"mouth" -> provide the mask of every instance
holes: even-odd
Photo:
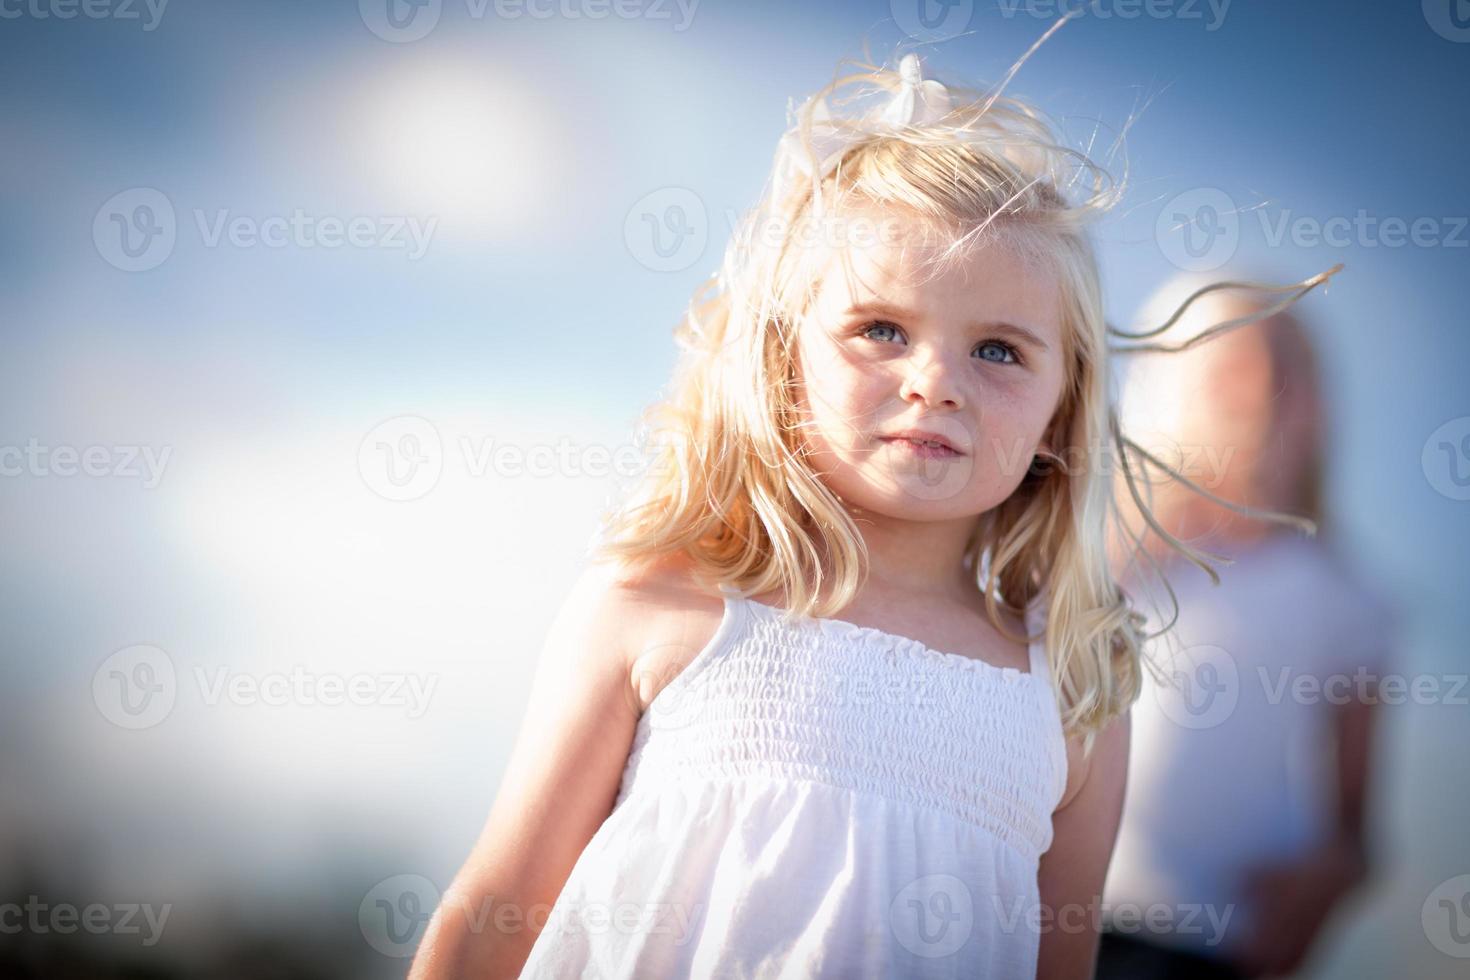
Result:
[[[946,440],[934,434],[923,433],[880,436],[880,440],[894,446],[907,453],[930,459],[946,459],[959,457],[965,455]]]

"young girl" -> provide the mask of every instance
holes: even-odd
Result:
[[[839,79],[805,103],[779,149],[766,195],[731,244],[712,296],[694,304],[677,334],[685,350],[669,398],[650,415],[659,451],[645,481],[606,521],[598,554],[559,613],[544,651],[523,728],[481,839],[434,914],[411,977],[1084,977],[1093,969],[1100,897],[1124,797],[1129,706],[1140,687],[1141,620],[1108,572],[1106,524],[1115,507],[1101,446],[1126,447],[1109,405],[1106,337],[1097,267],[1084,225],[1121,195],[1086,158],[1063,147],[1033,109],[1011,99],[926,81],[912,53],[897,67]],[[835,113],[825,96],[854,84],[853,113]],[[1093,193],[1074,203],[1065,191],[1083,177]]]

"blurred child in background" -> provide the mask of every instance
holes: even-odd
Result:
[[[1377,692],[1393,630],[1390,610],[1352,573],[1329,529],[1315,536],[1244,516],[1169,480],[1153,480],[1152,514],[1170,535],[1234,562],[1215,585],[1183,563],[1155,532],[1145,533],[1143,559],[1158,559],[1178,600],[1177,626],[1152,651],[1167,677],[1147,677],[1134,713],[1135,734],[1122,828],[1104,896],[1105,923],[1098,977],[1247,977],[1289,974],[1301,965],[1333,911],[1368,872],[1364,825]],[[1122,415],[1133,439],[1214,495],[1255,508],[1292,513],[1321,526],[1326,423],[1318,367],[1309,333],[1293,314],[1281,312],[1180,352],[1135,354],[1122,393]],[[1259,313],[1270,300],[1237,290],[1214,292],[1194,303],[1170,334],[1189,338],[1208,326]],[[1119,542],[1120,581],[1148,597],[1140,606],[1158,610],[1154,629],[1167,625],[1173,612],[1150,570]],[[1174,309],[1176,296],[1198,288],[1206,279],[1182,278],[1161,290],[1152,307]]]

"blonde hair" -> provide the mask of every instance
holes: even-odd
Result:
[[[1107,333],[1098,267],[1086,226],[1121,198],[1127,179],[1116,183],[1085,154],[1059,144],[1050,123],[1034,108],[1001,94],[1027,57],[1065,21],[1063,17],[987,92],[949,86],[952,109],[940,119],[894,131],[871,126],[872,114],[832,117],[848,139],[833,171],[811,168],[809,181],[778,182],[781,154],[758,207],[748,213],[727,248],[720,270],[699,288],[674,336],[683,349],[666,397],[645,410],[641,435],[652,443],[652,465],[625,500],[605,512],[593,556],[624,560],[686,554],[703,586],[728,582],[752,595],[774,590],[785,596],[792,615],[830,616],[850,603],[867,574],[863,537],[843,504],[807,465],[793,340],[815,292],[814,249],[801,247],[802,236],[864,205],[907,216],[950,242],[933,260],[940,265],[994,240],[1053,272],[1060,281],[1065,384],[1043,441],[1068,460],[1100,461],[1098,453],[1128,452],[1110,397]],[[1144,616],[1135,610],[1109,571],[1107,525],[1119,513],[1105,465],[1029,471],[1009,498],[979,518],[964,557],[996,628],[1008,635],[997,607],[1019,613],[1043,590],[1048,600],[1045,639],[1064,729],[1090,750],[1095,734],[1139,696]],[[854,85],[845,105],[901,88],[900,74],[860,60],[858,73],[835,79],[805,103],[792,129],[812,161],[813,107],[829,94]],[[826,601],[820,600],[823,579],[833,582]],[[1073,201],[1067,193],[1075,183],[1085,191]]]

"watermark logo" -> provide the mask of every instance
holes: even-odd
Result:
[[[1222,266],[1233,257],[1239,244],[1239,217],[1233,200],[1222,190],[1215,188],[1196,188],[1175,196],[1166,203],[1156,221],[1156,240],[1165,258],[1178,268],[1188,271],[1208,271]]]
[[[917,709],[931,715],[956,713],[966,702],[963,691],[954,688],[948,669],[933,662],[904,676],[878,677],[826,672],[814,681],[804,673],[798,675],[774,674],[752,681],[742,695],[755,703],[790,702],[824,712],[841,712],[852,707],[901,715]],[[704,649],[693,655],[688,644],[666,643],[652,644],[635,660],[628,690],[631,708],[647,717],[652,726],[664,732],[712,720],[706,708],[713,698],[725,698],[728,690],[710,691],[711,679],[720,675],[705,668],[708,661],[718,653],[714,645],[722,641],[718,627]],[[916,651],[927,650],[915,640],[906,645]]]
[[[366,485],[376,494],[391,501],[409,501],[423,497],[437,486],[443,469],[443,445],[438,431],[432,423],[418,416],[400,416],[383,422],[366,435],[359,447],[358,457],[359,471]]]
[[[108,199],[97,211],[93,225],[93,241],[100,255],[111,265],[126,272],[142,272],[157,267],[172,253],[177,237],[176,216],[171,202],[162,192],[154,188],[140,187],[122,191]]]
[[[105,719],[122,728],[136,730],[149,728],[163,721],[172,712],[178,691],[177,674],[172,660],[165,651],[152,645],[138,644],[118,650],[107,658],[94,673],[92,686],[94,703]]]
[[[968,941],[974,926],[973,894],[960,878],[950,874],[934,874],[922,877],[905,886],[890,903],[888,916],[891,930],[900,944],[914,955],[925,958],[936,958],[952,955]]]
[[[1425,442],[1421,456],[1421,466],[1430,485],[1436,492],[1449,499],[1460,501],[1470,500],[1470,416],[1463,416],[1445,422],[1434,431]]]
[[[635,712],[647,718],[652,727],[666,731],[682,728],[701,718],[704,701],[700,694],[705,674],[703,666],[704,651],[694,651],[691,645],[671,642],[651,644],[634,660],[628,694]]]
[[[970,27],[974,12],[974,0],[890,0],[890,10],[897,26],[909,37],[922,42],[936,42],[948,40],[965,33]]]
[[[969,487],[975,471],[976,451],[954,456],[938,457],[925,456],[907,440],[883,439],[877,451],[890,467],[886,476],[893,481],[897,490],[919,500],[930,501],[950,500]],[[956,447],[971,446],[972,437],[962,422],[951,416],[928,416],[916,422],[916,427],[941,437]],[[1001,469],[1011,466],[1023,468],[1019,444],[1015,458],[1009,461],[1001,459]],[[1003,450],[992,440],[997,456],[1004,456]]]
[[[359,13],[364,24],[372,33],[383,40],[393,43],[406,43],[420,40],[433,30],[438,22],[441,14],[442,0],[359,0]]]
[[[1211,645],[1196,645],[1183,650],[1168,672],[1169,684],[1155,686],[1156,701],[1163,714],[1176,724],[1188,729],[1204,729],[1221,725],[1233,714],[1240,695],[1241,686],[1238,668],[1234,657],[1223,648]]]
[[[629,253],[644,267],[656,272],[678,272],[689,268],[701,259],[705,251],[709,234],[709,223],[704,203],[698,194],[683,187],[667,187],[655,191],[639,199],[627,213],[624,223],[624,240]]]
[[[1422,13],[1430,28],[1441,37],[1456,43],[1470,43],[1470,3],[1465,0],[1422,0]]]
[[[1448,956],[1458,958],[1470,958],[1470,874],[1462,874],[1444,881],[1428,894],[1421,908],[1421,923],[1426,937],[1436,949]]]
[[[399,874],[379,882],[368,891],[360,904],[358,920],[361,933],[372,948],[386,956],[402,959],[413,955],[440,900],[440,893],[436,886],[425,877],[415,874]]]

